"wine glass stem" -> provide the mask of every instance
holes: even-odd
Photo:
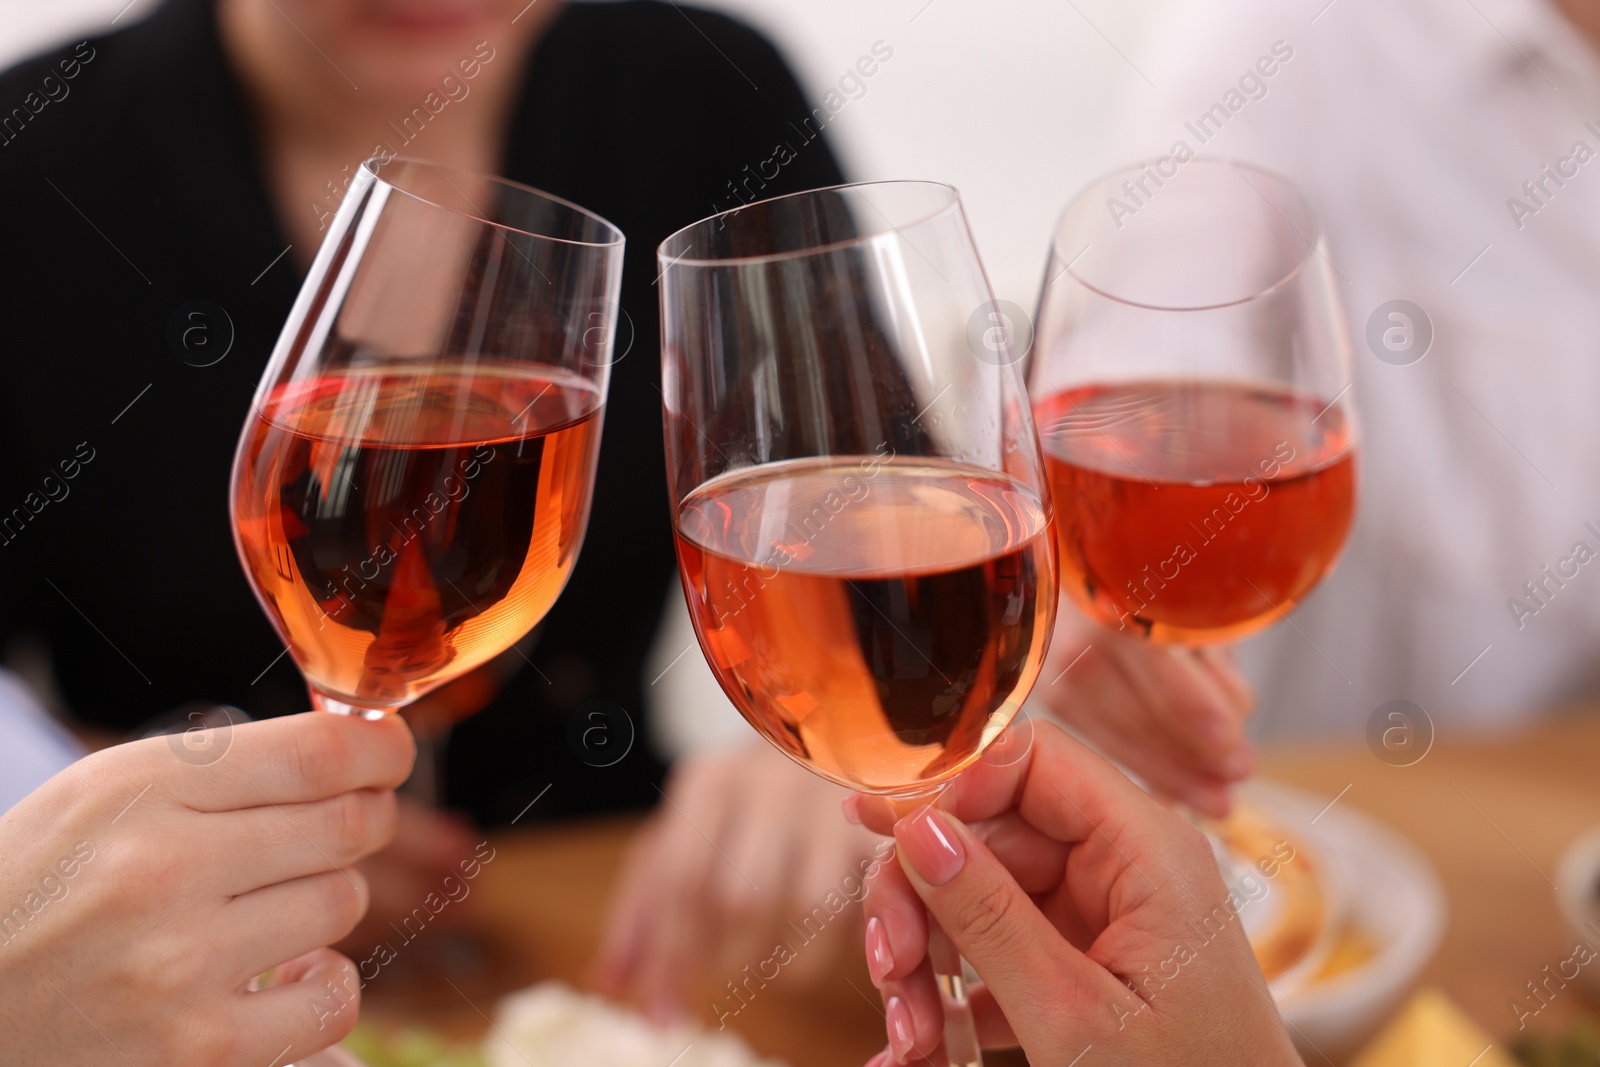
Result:
[[[929,956],[940,992],[943,1011],[943,1042],[948,1067],[982,1067],[983,1062],[965,976],[967,964],[931,910],[927,915]],[[908,796],[888,798],[898,819],[935,803],[945,788],[941,785],[930,791]]]

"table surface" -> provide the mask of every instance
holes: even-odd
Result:
[[[1409,767],[1390,767],[1363,747],[1320,745],[1264,752],[1263,773],[1367,812],[1404,834],[1433,861],[1445,884],[1451,912],[1442,946],[1424,974],[1498,1039],[1514,1031],[1516,1019],[1508,1005],[1543,968],[1569,957],[1575,940],[1558,913],[1551,882],[1557,857],[1568,841],[1600,821],[1600,716],[1592,712],[1561,716],[1520,735],[1497,739],[1439,737],[1423,760]],[[608,892],[636,819],[618,819],[506,832],[490,838],[497,852],[475,883],[475,927],[492,935],[483,958],[451,959],[412,952],[411,976],[372,984],[363,1013],[379,1023],[421,1023],[463,1036],[485,1033],[498,995],[552,977],[580,985],[597,940]],[[815,982],[774,982],[729,1024],[759,1051],[802,1067],[836,1067],[863,1062],[882,1046],[882,1019],[860,955],[855,923],[835,920],[815,944],[836,951],[834,971]],[[1529,1026],[1540,1031],[1558,1029],[1598,1007],[1574,986],[1562,991]]]

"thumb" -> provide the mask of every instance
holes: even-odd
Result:
[[[962,823],[947,813],[926,806],[895,824],[898,859],[914,889],[1004,1012],[1022,1046],[1036,1052],[1055,1047],[1066,1034],[1078,1031],[1077,1020],[1096,1030],[1115,1022],[1132,995],[1117,979],[1067,942],[989,849]]]

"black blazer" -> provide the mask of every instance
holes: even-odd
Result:
[[[0,640],[48,648],[65,702],[84,720],[124,730],[194,699],[235,704],[258,716],[306,708],[305,688],[245,582],[230,538],[227,489],[231,457],[257,381],[302,279],[266,193],[259,150],[239,88],[222,55],[209,0],[170,0],[143,23],[24,63],[0,76],[0,483]],[[752,30],[722,16],[650,1],[567,5],[528,60],[507,152],[506,176],[576,201],[620,225],[629,239],[622,300],[633,328],[631,347],[614,369],[592,516],[582,556],[524,669],[490,707],[457,729],[449,760],[452,799],[490,820],[514,817],[547,782],[556,784],[534,810],[543,816],[652,802],[660,771],[641,740],[619,765],[594,769],[567,742],[569,721],[595,699],[620,705],[642,731],[642,664],[675,569],[664,480],[654,248],[672,230],[753,194],[770,195],[841,182],[838,164],[816,129],[829,112],[812,111],[777,51]],[[198,322],[232,347],[209,367],[182,332]],[[196,300],[226,313],[195,321],[187,315]],[[770,178],[779,144],[792,156]]]

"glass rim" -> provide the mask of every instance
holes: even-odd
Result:
[[[961,210],[961,194],[954,184],[928,179],[881,179],[870,181],[841,183],[757,200],[706,216],[676,230],[663,239],[657,247],[657,261],[664,267],[716,267],[754,265],[777,262],[830,252],[863,244],[890,233],[902,234],[904,230],[923,225],[940,217],[952,209]],[[738,256],[704,258],[672,255],[667,251],[668,246],[690,232],[728,218],[748,209],[801,198],[880,186],[921,186],[942,190],[949,199],[935,209],[899,226],[885,220],[884,228],[837,241],[787,251]]]
[[[599,214],[574,202],[529,185],[499,176],[453,167],[417,157],[403,156],[382,157],[372,156],[363,161],[361,167],[385,186],[416,201],[472,220],[495,229],[560,244],[601,249],[614,248],[625,244],[625,235],[620,228]],[[478,179],[550,202],[599,224],[611,236],[603,241],[588,241],[537,232],[487,218],[477,210],[467,211],[441,204],[384,176],[381,170],[395,164],[407,164],[443,173]]]
[[[1072,263],[1062,263],[1062,272],[1070,275],[1076,282],[1100,297],[1128,307],[1157,311],[1178,312],[1211,311],[1240,306],[1266,297],[1289,285],[1319,251],[1323,235],[1322,223],[1314,205],[1295,182],[1284,175],[1265,166],[1235,157],[1202,154],[1179,166],[1186,167],[1198,164],[1252,171],[1271,180],[1289,192],[1305,211],[1310,222],[1310,235],[1303,234],[1285,217],[1284,221],[1307,243],[1304,253],[1274,281],[1240,298],[1216,303],[1185,305],[1158,304],[1135,300],[1112,293],[1088,280],[1072,268]],[[1062,260],[1058,250],[1061,233],[1070,217],[1084,204],[1091,191],[1118,177],[1139,174],[1165,157],[1151,157],[1134,163],[1121,165],[1097,175],[1069,200],[1057,222],[1052,236],[1049,257],[1051,267]],[[1282,218],[1282,213],[1268,200],[1268,206]],[[1047,291],[1054,282],[1053,278],[1044,284]]]

